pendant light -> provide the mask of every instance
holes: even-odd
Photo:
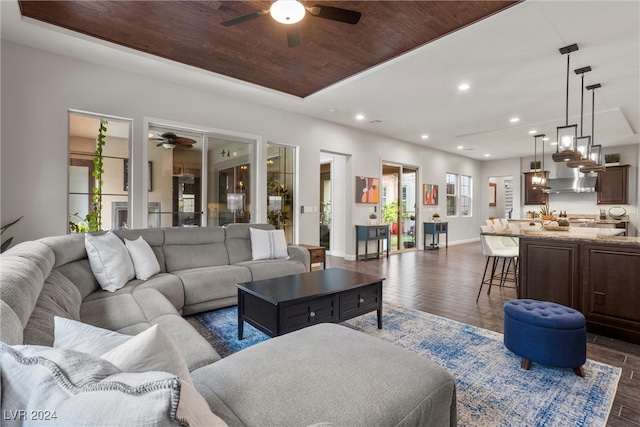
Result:
[[[569,160],[567,163],[567,167],[576,168],[595,165],[595,162],[592,161],[589,156],[589,152],[591,145],[591,136],[585,136],[584,134],[583,112],[584,108],[584,77],[585,73],[590,72],[592,67],[586,66],[575,70],[575,73],[581,75],[581,98],[580,121],[580,137],[576,138],[576,149],[580,156],[580,157],[574,160]]]
[[[540,170],[536,170],[536,171],[532,177],[531,184],[532,182],[532,188],[545,190],[549,188],[546,184],[546,173],[544,165],[544,140],[545,134],[538,134],[534,136],[534,163],[537,167],[537,142],[538,138],[541,138],[542,144],[542,153],[541,166]]]
[[[577,128],[577,124],[571,125],[568,124],[568,110],[569,88],[570,54],[570,53],[578,50],[578,44],[574,44],[559,49],[560,53],[567,56],[566,87],[566,91],[565,126],[557,127],[557,143],[556,152],[551,156],[555,162],[565,162],[571,160],[577,160],[579,155],[576,148]]]
[[[592,91],[592,113],[591,136],[591,144],[589,152],[589,157],[595,164],[591,166],[584,166],[580,168],[580,172],[588,173],[591,172],[602,172],[607,171],[602,161],[602,148],[600,144],[595,144],[595,133],[594,129],[595,115],[595,89],[600,88],[601,84],[600,83],[588,86],[585,88]]]

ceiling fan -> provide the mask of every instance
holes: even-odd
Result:
[[[149,138],[155,140],[162,141],[156,145],[161,146],[168,149],[173,149],[177,147],[186,148],[193,148],[193,144],[197,142],[194,140],[189,138],[177,136],[174,132],[166,132],[162,134],[161,133],[160,138]]]
[[[275,0],[269,9],[259,10],[238,16],[219,23],[224,26],[231,26],[263,16],[270,15],[277,21],[287,25],[287,40],[289,48],[301,45],[301,38],[298,23],[303,19],[307,12],[313,16],[321,18],[350,24],[354,25],[358,23],[362,15],[360,12],[329,6],[320,5],[306,6],[299,0]]]

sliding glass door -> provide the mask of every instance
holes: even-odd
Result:
[[[384,223],[390,223],[391,239],[390,251],[395,251],[415,248],[416,236],[416,210],[417,184],[417,168],[389,163],[383,163],[382,168],[382,215]]]

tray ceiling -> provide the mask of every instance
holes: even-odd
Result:
[[[333,84],[453,32],[518,3],[514,1],[326,1],[318,0],[318,4],[360,11],[363,17],[356,26],[307,15],[300,24],[302,44],[291,49],[287,45],[285,26],[265,16],[230,27],[221,26],[220,22],[246,13],[269,8],[270,2],[254,1],[19,1],[22,15],[137,50],[285,93],[304,98]]]

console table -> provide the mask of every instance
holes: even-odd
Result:
[[[440,234],[444,233],[446,239],[445,244],[445,248],[448,248],[448,222],[423,222],[424,232],[424,250],[435,250],[439,249],[439,244]],[[427,245],[427,235],[431,235],[431,243]]]
[[[389,257],[390,240],[389,225],[385,224],[386,225],[356,225],[356,260],[359,260],[359,242],[361,241],[365,242],[365,251],[364,258],[365,262],[369,258],[368,249],[368,241],[376,241],[377,247],[377,252],[375,257],[379,258],[381,252],[380,245],[381,240],[387,240],[386,256]]]

